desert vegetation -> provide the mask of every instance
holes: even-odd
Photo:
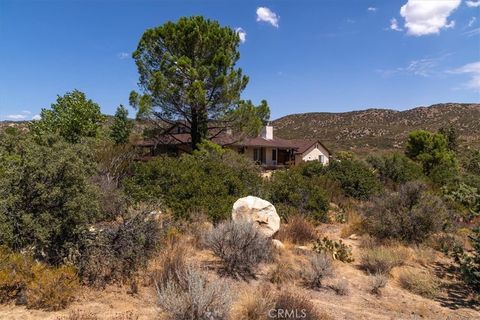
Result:
[[[146,31],[134,56],[140,73],[143,92],[130,94],[145,130],[137,131],[125,108],[119,107],[113,119],[107,120],[100,112],[100,107],[77,89],[61,96],[25,131],[11,129],[0,132],[0,307],[36,309],[52,312],[61,319],[98,319],[103,315],[80,310],[89,296],[117,290],[136,302],[149,303],[154,306],[148,315],[140,308],[108,317],[114,319],[152,318],[177,319],[250,319],[284,318],[292,314],[303,319],[331,319],[354,316],[343,304],[368,315],[375,311],[386,317],[401,318],[419,314],[426,317],[450,316],[459,311],[466,318],[478,317],[480,277],[480,230],[478,226],[480,211],[480,153],[461,143],[451,127],[436,131],[413,131],[405,138],[403,152],[373,155],[366,159],[350,152],[337,151],[328,167],[313,161],[275,171],[268,178],[262,177],[260,167],[239,153],[211,142],[205,127],[213,113],[215,120],[228,122],[243,134],[255,133],[268,117],[268,104],[255,105],[239,98],[248,80],[237,68],[239,36],[232,30],[200,17],[191,17]],[[147,162],[141,158],[135,145],[137,139],[153,136],[161,118],[191,112],[192,105],[201,105],[204,111],[188,124],[195,129],[191,134],[192,151],[178,156],[160,156]],[[231,218],[232,206],[237,199],[249,195],[257,196],[272,202],[281,218],[280,230],[272,236],[264,234],[256,221],[236,221]],[[175,46],[194,40],[209,54],[201,55],[203,65],[194,64],[186,52],[191,46]],[[174,65],[185,68],[191,77],[198,77],[187,93],[181,91],[182,77]],[[394,310],[397,298],[410,305],[408,310]],[[172,111],[179,94],[188,103]],[[428,311],[417,310],[411,301],[421,301]],[[205,92],[215,95],[216,103],[204,99]],[[166,54],[177,49],[178,55]]]

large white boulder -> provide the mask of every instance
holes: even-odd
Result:
[[[260,198],[252,196],[247,196],[239,199],[234,203],[232,211],[232,219],[235,221],[241,221],[246,220],[255,223],[263,234],[268,237],[272,236],[280,229],[280,218],[277,213],[275,207],[269,202]]]

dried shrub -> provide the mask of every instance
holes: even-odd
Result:
[[[381,294],[381,289],[382,289],[386,286],[388,278],[383,274],[375,274],[370,277],[370,287],[371,285],[370,292],[373,294],[380,296]]]
[[[173,281],[179,284],[181,280],[180,278],[186,269],[187,267],[187,259],[188,251],[186,246],[182,243],[170,243],[163,249],[158,260],[158,269],[153,272],[153,276],[154,280],[157,284],[164,284],[169,281]]]
[[[295,244],[301,245],[315,241],[318,237],[317,233],[313,224],[307,219],[303,216],[297,214],[287,218],[287,224],[283,226],[279,231],[278,235],[278,239],[282,241],[289,241]]]
[[[464,246],[464,244],[460,236],[450,233],[440,232],[442,233],[438,233],[431,235],[427,240],[426,238],[425,244],[434,249],[443,253],[448,254],[456,251]]]
[[[399,274],[399,280],[401,287],[413,293],[429,298],[433,298],[437,296],[439,292],[440,287],[440,283],[438,278],[427,271],[423,271],[414,269],[404,270]]]
[[[261,287],[261,288],[250,291],[243,292],[233,305],[230,314],[230,319],[241,320],[263,320],[267,318],[269,311],[273,309],[275,305],[275,295],[272,289],[266,286]]]
[[[80,310],[73,310],[75,311],[71,311],[68,315],[64,317],[59,317],[55,319],[57,320],[96,320],[100,319],[96,315],[92,313],[88,313]]]
[[[72,302],[79,288],[79,282],[74,268],[70,266],[62,266],[58,268],[53,268],[39,264],[35,264],[32,269],[34,276],[33,280],[27,284],[26,295],[26,306],[29,308],[50,310],[50,311],[63,309],[71,302]]]
[[[84,247],[78,263],[80,274],[83,281],[87,284],[99,288],[103,288],[109,283],[117,281],[124,281],[130,278],[140,269],[145,267],[148,260],[154,253],[160,238],[161,231],[157,222],[152,218],[147,210],[132,213],[132,217],[123,221],[123,223],[112,223],[96,226],[94,231],[89,234],[84,243]]]
[[[399,188],[400,191],[374,198],[372,202],[364,209],[365,220],[364,221],[365,230],[373,236],[379,239],[391,239],[414,243],[419,243],[426,239],[429,235],[441,230],[446,222],[448,217],[447,210],[441,199],[428,193],[424,184],[415,182],[409,182]]]
[[[414,249],[413,260],[423,266],[427,266],[436,260],[436,253],[433,248],[425,247],[415,247]]]
[[[351,235],[354,234],[362,234],[364,233],[363,226],[363,220],[362,216],[357,213],[356,211],[350,210],[347,214],[347,221],[346,225],[343,226],[341,232],[341,236],[342,238],[346,238]]]
[[[274,309],[269,311],[269,318],[272,319],[278,318],[291,319],[320,320],[329,320],[333,318],[325,314],[318,311],[315,306],[308,298],[297,292],[291,292],[283,291],[277,296],[275,304]]]
[[[294,282],[299,279],[301,279],[305,264],[305,257],[295,255],[290,252],[286,250],[275,256],[275,264],[268,270],[267,277],[268,281],[274,284],[280,285]]]
[[[225,281],[221,279],[210,282],[207,279],[207,275],[202,271],[192,266],[187,266],[177,277],[177,279],[170,279],[164,284],[157,284],[157,291],[159,299],[159,304],[166,313],[168,318],[174,320],[217,320],[226,319],[232,300],[232,294],[229,287]]]
[[[408,257],[408,251],[401,247],[386,247],[382,246],[377,248],[367,249],[362,252],[360,262],[361,267],[368,272],[374,274],[389,274],[392,268],[403,265],[405,261]]]
[[[322,287],[322,282],[324,279],[333,275],[333,268],[332,261],[331,257],[323,253],[312,255],[309,260],[309,264],[305,270],[303,276],[304,284],[309,288],[314,289],[318,289]]]
[[[341,295],[344,296],[349,294],[349,284],[347,280],[343,279],[340,280],[330,285],[330,288],[334,290],[337,295]]]
[[[1,249],[0,272],[0,302],[7,302],[15,299],[17,304],[25,305],[29,308],[52,310],[58,310],[66,307],[73,299],[79,287],[78,279],[75,270],[69,266],[51,267],[39,262],[35,262],[30,256]]]
[[[206,246],[210,249],[222,260],[223,270],[228,276],[244,278],[255,276],[254,271],[259,263],[270,260],[272,253],[272,244],[271,240],[265,237],[252,223],[228,221],[220,224],[210,232],[206,238]]]
[[[338,243],[337,241],[331,240],[326,237],[322,239],[317,240],[314,244],[313,250],[318,253],[324,253],[332,256],[333,260],[339,260],[343,262],[353,262],[354,260],[351,253],[351,247],[345,244],[340,239]]]

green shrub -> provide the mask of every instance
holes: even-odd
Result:
[[[398,192],[393,193],[374,198],[371,203],[364,208],[364,229],[371,235],[379,239],[393,239],[415,243],[421,242],[431,234],[440,231],[448,220],[447,209],[439,197],[429,194],[426,190],[426,186],[420,183],[413,182],[409,182],[400,187]]]
[[[200,151],[196,152],[192,155],[185,154],[178,158],[163,157],[146,163],[136,163],[133,176],[125,181],[125,191],[133,202],[151,201],[156,202],[160,201],[167,207],[171,209],[177,217],[188,217],[191,212],[203,212],[216,222],[229,216],[234,202],[240,197],[251,195],[258,195],[262,181],[257,167],[251,161],[231,150],[202,147]]]
[[[373,168],[377,170],[380,178],[384,183],[388,182],[399,183],[405,183],[409,181],[420,180],[423,176],[422,167],[407,157],[399,153],[393,153],[393,154],[381,157],[371,157],[367,160],[372,166]]]
[[[316,182],[316,177],[309,178],[300,174],[297,170],[289,170],[277,171],[273,173],[271,178],[267,183],[267,199],[276,205],[280,204],[292,209],[287,211],[299,213],[318,221],[327,222],[327,217],[326,212],[328,211],[329,201],[325,192]],[[278,212],[282,217],[287,217],[284,210]]]
[[[372,170],[364,163],[360,161],[346,158],[341,159],[336,161],[332,161],[329,165],[327,171],[327,175],[337,181],[338,181],[341,187],[347,196],[362,200],[365,200],[382,189],[381,188]]]
[[[313,250],[318,253],[324,253],[332,256],[333,260],[339,260],[343,262],[353,262],[354,260],[351,253],[351,247],[345,244],[340,240],[338,242],[331,240],[326,237],[322,239],[318,239],[314,244]]]
[[[470,252],[465,252],[462,250],[460,250],[454,254],[455,260],[459,264],[461,273],[466,283],[478,294],[480,294],[480,227],[478,227],[473,230],[474,234],[470,238],[472,244],[473,250]]]
[[[95,169],[90,150],[87,145],[71,144],[65,142],[56,137],[48,136],[38,143],[27,138],[16,143],[12,149],[0,148],[0,207],[0,245],[5,245],[16,250],[32,248],[36,258],[40,258],[54,264],[60,263],[78,243],[82,233],[88,225],[103,218],[98,205],[97,191],[89,179]]]

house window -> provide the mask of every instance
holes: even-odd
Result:
[[[254,161],[260,161],[261,159],[261,149],[259,148],[254,148],[253,152],[254,154]]]
[[[272,149],[272,161],[277,161],[277,149]]]
[[[320,161],[323,165],[324,161],[324,155],[320,155]]]

